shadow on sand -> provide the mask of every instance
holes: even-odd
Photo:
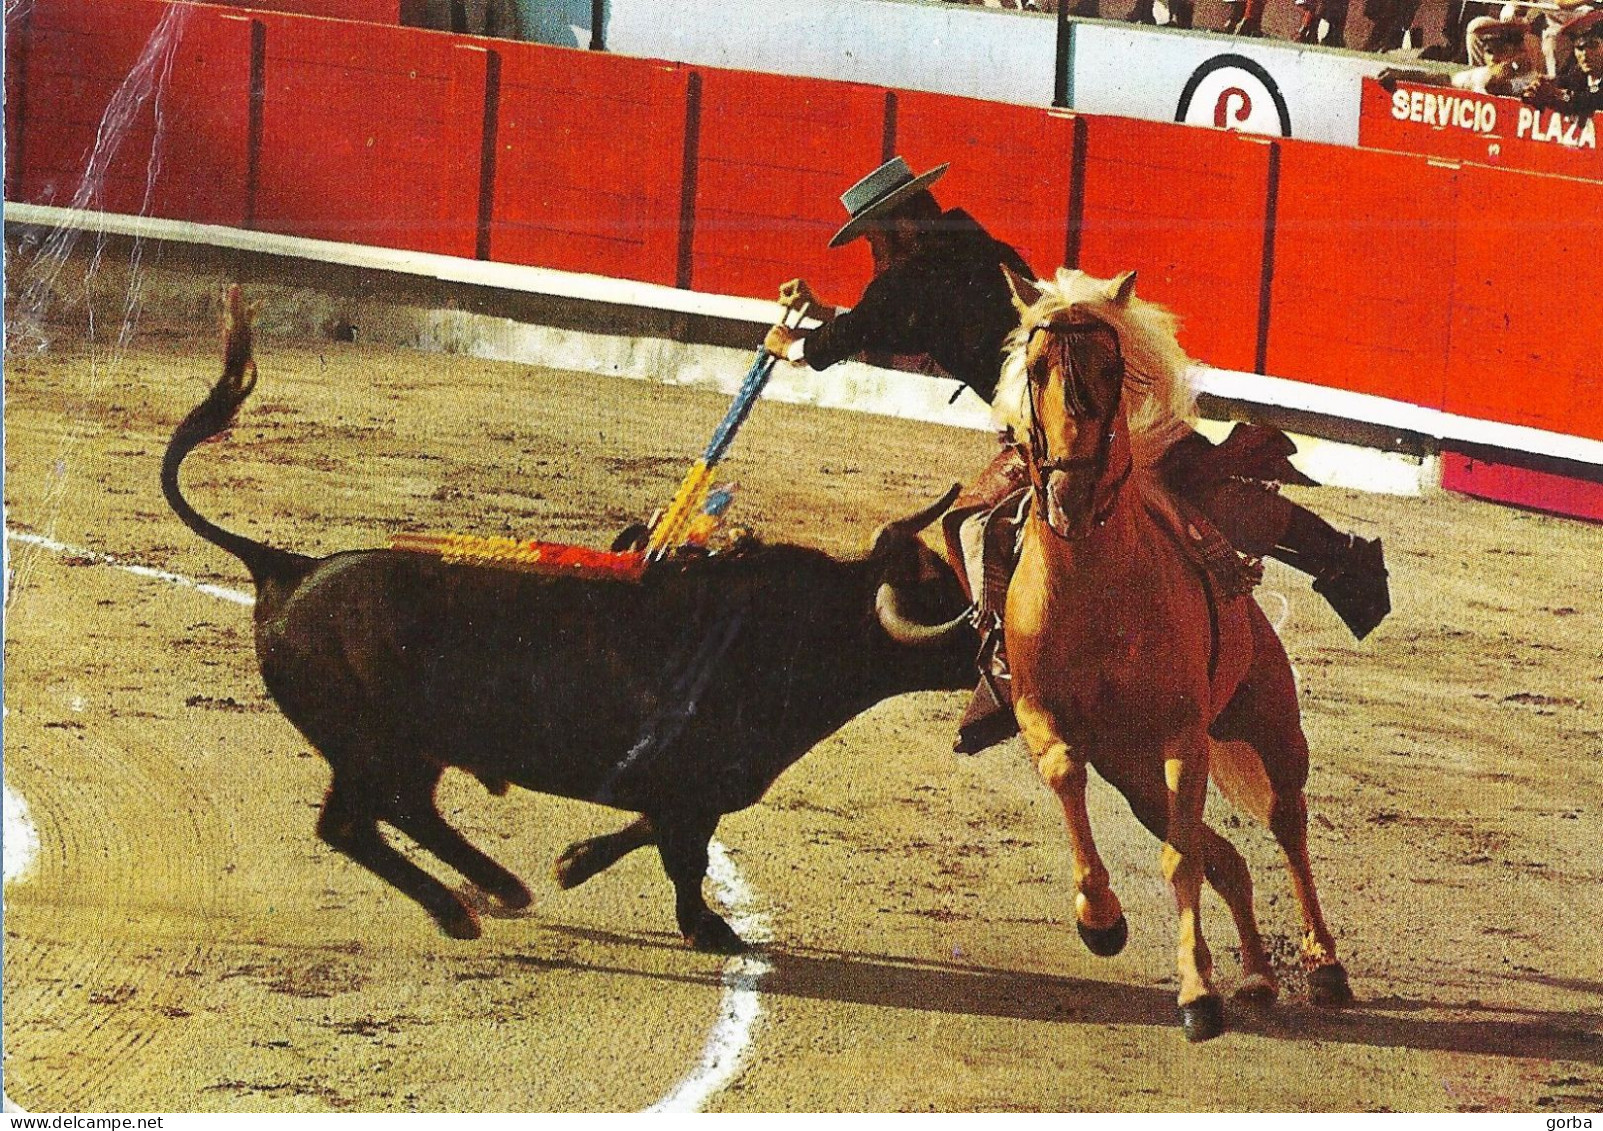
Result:
[[[1145,1025],[1173,1028],[1178,1025],[1174,993],[1164,988],[969,964],[793,947],[768,947],[757,951],[773,965],[759,987],[764,994],[945,1014],[1091,1025]],[[1263,1011],[1228,1003],[1227,1024],[1237,1032],[1280,1039],[1570,1061],[1603,1066],[1603,1012],[1522,1010],[1467,1001],[1432,1001],[1391,996],[1336,1010],[1321,1009],[1299,1000],[1285,1000]],[[500,955],[503,960],[524,965],[717,985],[719,971],[655,972],[573,958],[552,958],[531,952]],[[616,933],[549,925],[550,932],[614,949],[684,948],[678,938],[664,933]]]

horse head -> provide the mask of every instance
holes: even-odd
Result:
[[[994,409],[998,423],[1012,432],[1026,455],[1038,512],[1061,538],[1082,538],[1110,514],[1133,468],[1150,465],[1187,430],[1194,396],[1186,376],[1192,364],[1176,337],[1177,321],[1165,308],[1134,297],[1135,272],[1103,280],[1076,270],[1060,269],[1053,280],[1031,282],[1004,267],[1021,324],[1010,337]]]

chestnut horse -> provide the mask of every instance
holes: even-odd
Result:
[[[1192,399],[1171,313],[1133,297],[1133,272],[1109,281],[1062,269],[1054,281],[1033,283],[1008,273],[1022,324],[1014,334],[995,403],[998,421],[1014,430],[1028,465],[1033,498],[1003,619],[1016,716],[1039,773],[1063,803],[1074,857],[1076,923],[1089,949],[1102,956],[1117,953],[1126,941],[1127,923],[1094,842],[1085,802],[1088,764],[1123,793],[1140,822],[1163,842],[1161,862],[1178,907],[1179,1006],[1186,1037],[1202,1041],[1223,1031],[1223,1008],[1211,985],[1212,961],[1199,920],[1200,885],[1206,879],[1228,906],[1240,937],[1244,976],[1238,998],[1267,1004],[1279,990],[1255,917],[1250,874],[1238,851],[1203,821],[1209,775],[1231,801],[1267,824],[1284,852],[1306,931],[1301,950],[1313,1001],[1346,1005],[1352,996],[1320,909],[1307,853],[1305,798],[1308,758],[1291,667],[1274,630],[1248,591],[1223,592],[1182,550],[1176,535],[1189,527],[1156,477],[1154,462],[1184,429]]]

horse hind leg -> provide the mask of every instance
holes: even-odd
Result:
[[[1111,888],[1109,874],[1096,848],[1085,800],[1088,773],[1086,760],[1060,739],[1052,739],[1035,761],[1038,773],[1059,798],[1068,828],[1074,864],[1076,926],[1083,942],[1092,953],[1102,957],[1116,956],[1123,948],[1128,938],[1128,925],[1119,900]]]
[[[1313,876],[1307,849],[1306,824],[1306,804],[1302,790],[1277,795],[1270,819],[1270,827],[1286,858],[1295,896],[1301,909],[1305,931],[1301,945],[1301,958],[1308,977],[1310,999],[1316,1004],[1331,1007],[1342,1007],[1352,1003],[1353,996],[1345,969],[1338,959],[1335,940],[1324,919]]]
[[[1254,620],[1256,663],[1213,728],[1214,778],[1223,793],[1239,807],[1266,823],[1283,851],[1303,921],[1301,960],[1308,973],[1311,999],[1317,1004],[1340,1007],[1353,1001],[1347,975],[1337,956],[1335,941],[1323,917],[1307,849],[1305,787],[1309,763],[1308,746],[1300,724],[1295,681],[1278,638],[1260,613]]]
[[[1279,988],[1257,921],[1253,903],[1253,887],[1250,872],[1245,861],[1231,843],[1209,826],[1204,825],[1205,878],[1226,904],[1236,926],[1241,946],[1243,981],[1233,996],[1251,1005],[1268,1005],[1278,996]]]

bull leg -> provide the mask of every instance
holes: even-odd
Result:
[[[366,868],[421,905],[449,937],[474,940],[481,934],[476,915],[442,883],[406,859],[386,843],[379,832],[372,802],[377,791],[366,782],[353,782],[336,771],[317,825],[317,834],[324,842]]]
[[[697,950],[725,954],[737,954],[747,949],[745,944],[725,921],[709,908],[702,892],[708,864],[708,845],[718,822],[718,815],[706,816],[696,815],[675,820],[659,817],[651,819],[658,831],[658,847],[664,868],[675,889],[677,923],[684,938]]]
[[[395,797],[385,816],[394,827],[412,837],[417,843],[510,909],[527,908],[533,900],[530,892],[518,878],[469,842],[439,814],[434,795],[440,772],[436,767],[431,778],[407,783],[405,789]]]
[[[1179,1005],[1185,1034],[1189,1041],[1207,1040],[1223,1031],[1222,1006],[1211,985],[1212,957],[1203,935],[1200,913],[1200,893],[1206,870],[1205,829],[1202,818],[1208,780],[1208,746],[1204,735],[1185,735],[1165,747],[1164,769],[1169,793],[1169,819],[1161,856],[1163,873],[1174,894],[1178,916],[1177,961],[1180,979]]]
[[[574,843],[568,846],[557,860],[554,869],[559,888],[570,889],[579,885],[608,868],[628,854],[638,849],[657,842],[657,832],[650,819],[643,816],[617,832]]]

